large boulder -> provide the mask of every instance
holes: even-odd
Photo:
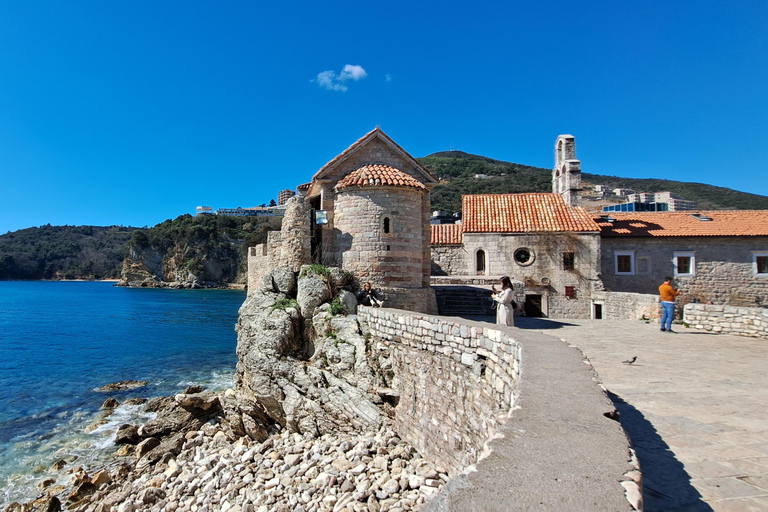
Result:
[[[287,267],[277,267],[265,275],[263,279],[262,290],[268,292],[272,292],[285,294],[287,296],[292,297],[296,295],[297,287],[296,274]]]
[[[301,270],[298,282],[297,301],[303,317],[306,320],[311,319],[315,313],[315,309],[322,304],[330,300],[332,293],[331,285],[329,281],[329,277],[316,273],[312,265],[304,265]]]

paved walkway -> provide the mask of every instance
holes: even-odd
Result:
[[[637,321],[581,320],[554,320],[515,318],[519,328],[540,331],[564,340],[580,348],[595,368],[621,415],[621,423],[636,449],[643,473],[645,511],[664,510],[768,511],[768,340],[704,333],[676,325],[677,334],[661,333],[658,325]],[[637,360],[632,366],[621,362],[637,355]]]

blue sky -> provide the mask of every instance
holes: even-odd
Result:
[[[298,2],[128,2],[3,0],[0,11],[0,232],[45,224],[152,225],[205,205],[220,207],[252,206],[270,201],[281,190],[307,181],[321,166],[377,125],[415,157],[453,148],[493,158],[549,168],[553,165],[553,144],[560,133],[574,134],[584,172],[704,182],[768,196],[764,156],[768,148],[768,3],[763,1],[529,2]]]

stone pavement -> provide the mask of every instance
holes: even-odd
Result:
[[[560,320],[516,318],[517,327],[540,331],[579,347],[592,364],[621,414],[621,422],[637,452],[643,474],[645,511],[693,510],[740,511],[768,511],[768,340],[714,334],[673,326],[677,334],[661,333],[657,324],[640,321],[580,320]],[[621,362],[637,355],[637,361],[630,366]]]

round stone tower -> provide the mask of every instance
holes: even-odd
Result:
[[[429,233],[428,189],[417,179],[391,166],[379,164],[363,165],[348,174],[336,184],[334,209],[335,255],[343,269],[353,272],[361,282],[369,281],[377,288],[423,288],[424,239]]]

